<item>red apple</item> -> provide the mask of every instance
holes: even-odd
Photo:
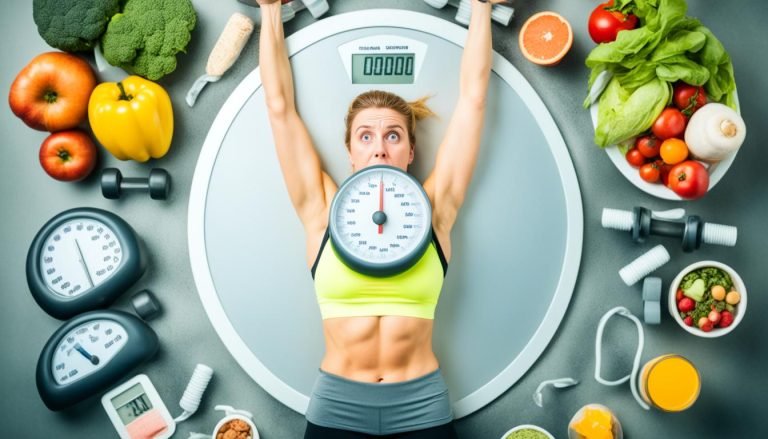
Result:
[[[60,52],[48,52],[37,56],[19,73],[11,86],[9,97],[9,104],[14,114],[20,118],[30,127],[39,130],[52,132],[74,128],[87,118],[87,109],[90,95],[96,84],[96,78],[89,64],[77,56]]]
[[[41,146],[39,157],[42,167],[52,178],[62,181],[79,181],[88,176],[95,167],[97,154],[97,149],[90,137],[84,132],[80,130],[69,130],[54,133],[47,137]]]

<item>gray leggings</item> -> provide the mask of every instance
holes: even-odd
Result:
[[[423,376],[407,381],[388,383],[372,383],[355,381],[320,370],[320,374],[314,386],[306,414],[307,421],[318,426],[364,433],[374,435],[384,435],[426,429],[452,422],[453,415],[447,388],[439,369]]]

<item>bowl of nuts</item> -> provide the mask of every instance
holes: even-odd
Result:
[[[220,420],[214,429],[214,433],[212,439],[259,439],[260,437],[256,428],[250,418],[239,414],[230,414]]]

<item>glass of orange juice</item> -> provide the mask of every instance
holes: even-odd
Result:
[[[641,396],[647,403],[663,411],[672,412],[682,411],[690,407],[697,399],[700,391],[701,381],[698,371],[690,361],[680,355],[672,354],[667,354],[655,358],[647,362],[642,369],[639,379],[639,388]]]

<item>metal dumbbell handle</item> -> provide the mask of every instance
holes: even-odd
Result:
[[[147,179],[143,178],[136,177],[138,178],[128,177],[130,178],[123,177],[122,181],[120,186],[122,191],[141,190],[148,190]]]
[[[733,226],[711,223],[704,223],[702,231],[702,242],[709,244],[728,246],[735,246],[737,238],[737,228]],[[613,229],[625,231],[631,231],[634,223],[634,213],[631,211],[607,208],[603,208],[602,223],[603,227]],[[675,237],[680,237],[684,234],[685,222],[666,220],[660,218],[651,223],[651,234],[662,236]]]

